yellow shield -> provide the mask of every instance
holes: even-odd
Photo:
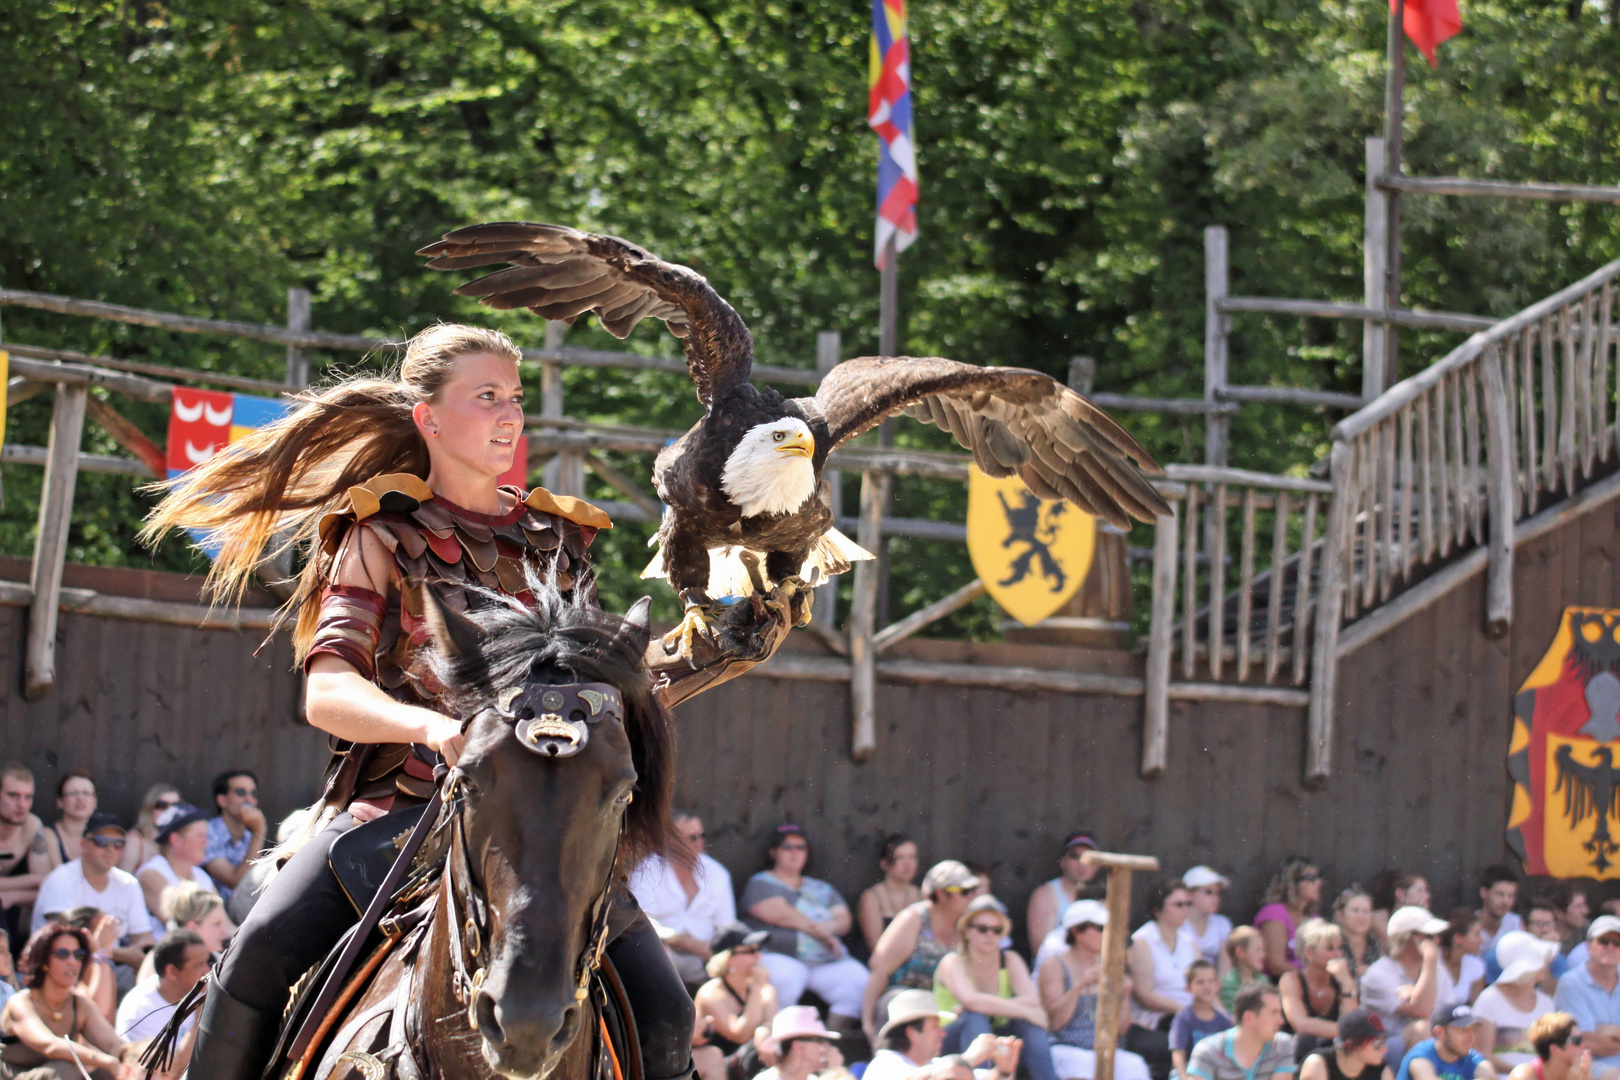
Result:
[[[974,569],[990,594],[1010,616],[1030,627],[1058,611],[1077,590],[1089,571],[1095,547],[1096,519],[1065,502],[1037,499],[1017,476],[993,479],[971,465],[967,517],[967,543]]]

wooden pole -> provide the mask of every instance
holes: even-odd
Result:
[[[306,289],[294,287],[287,290],[287,324],[289,331],[298,332],[309,331],[311,323],[311,295]],[[309,367],[307,355],[302,347],[288,344],[286,360],[286,380],[288,388],[294,391],[306,389],[309,383]]]
[[[1223,226],[1208,226],[1204,231],[1206,299],[1205,352],[1205,401],[1211,404],[1216,404],[1228,381],[1227,345],[1230,317],[1222,313],[1219,306],[1229,292],[1228,232]],[[1225,414],[1210,413],[1206,415],[1206,434],[1205,465],[1220,466],[1227,465],[1229,420]]]
[[[816,589],[813,610],[813,621],[832,631],[837,626],[837,580],[830,580]],[[817,334],[817,372],[824,378],[838,363],[841,353],[841,334],[837,331],[824,331]],[[829,500],[835,518],[842,516],[841,471],[827,467],[823,472],[823,479],[828,488]]]
[[[32,588],[23,690],[25,699],[38,700],[55,684],[56,634],[61,587],[86,406],[87,385],[58,384],[56,391],[41,498],[30,584]]]
[[[561,349],[566,331],[566,323],[554,320],[546,322],[545,351],[553,357],[541,362],[541,416],[545,419],[562,419],[564,415],[564,388],[560,361],[556,358],[556,351]],[[578,453],[564,450],[559,452],[546,465],[543,471],[543,486],[552,493],[581,496],[584,488],[583,463]]]
[[[1141,774],[1144,779],[1156,779],[1167,765],[1169,693],[1176,583],[1178,568],[1178,535],[1177,518],[1172,505],[1172,515],[1157,517],[1153,555],[1151,618],[1145,677],[1144,722]]]
[[[1487,454],[1486,471],[1489,520],[1487,583],[1487,633],[1494,638],[1502,637],[1511,626],[1513,607],[1514,536],[1516,516],[1515,461],[1512,412],[1507,395],[1500,348],[1492,344],[1481,357],[1485,398]]]
[[[1385,139],[1367,138],[1365,148],[1364,305],[1371,309],[1388,310],[1386,288],[1388,245],[1388,195],[1376,182],[1378,174],[1384,170],[1386,156]],[[1386,388],[1386,339],[1385,324],[1364,320],[1362,397],[1369,402]]]
[[[1324,783],[1331,769],[1338,654],[1338,637],[1346,583],[1345,567],[1352,546],[1350,517],[1354,501],[1351,472],[1352,452],[1349,442],[1337,440],[1332,447],[1329,472],[1335,487],[1330,504],[1328,527],[1324,536],[1320,589],[1316,609],[1316,624],[1312,649],[1304,780],[1309,787]]]
[[[854,564],[854,593],[849,623],[851,677],[852,755],[858,763],[869,759],[876,747],[875,702],[875,649],[873,644],[878,596],[878,569],[871,559]],[[878,546],[884,509],[889,499],[891,480],[889,474],[862,473],[861,512],[857,542],[870,551]]]
[[[1125,1007],[1124,981],[1132,885],[1131,875],[1135,870],[1157,871],[1160,864],[1156,858],[1091,851],[1082,853],[1082,862],[1090,865],[1106,867],[1109,873],[1106,896],[1108,923],[1104,930],[1101,984],[1099,990],[1095,1028],[1095,1080],[1113,1080],[1121,1008]]]
[[[885,247],[885,254],[880,274],[879,356],[892,356],[897,354],[898,254],[895,237],[892,233]],[[887,615],[890,573],[888,541],[880,534],[874,536],[874,545],[866,548],[876,555],[876,580],[873,618],[874,626]],[[878,440],[880,447],[891,447],[894,441],[894,420],[891,416],[879,423]],[[885,481],[886,499],[881,513],[888,514],[887,494],[892,491],[892,481]]]
[[[1404,14],[1407,0],[1396,0],[1388,25],[1384,172],[1393,176],[1401,175],[1403,155],[1405,53]],[[1402,261],[1400,192],[1389,190],[1386,206],[1386,242],[1385,309],[1400,308]],[[1393,324],[1385,324],[1385,367],[1384,386],[1393,386],[1399,379],[1399,328]]]

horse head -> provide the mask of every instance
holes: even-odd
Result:
[[[506,1077],[541,1077],[551,1071],[591,1017],[584,983],[605,945],[609,894],[615,873],[626,874],[643,855],[660,848],[668,830],[672,742],[668,717],[654,699],[642,659],[648,639],[646,599],[622,619],[561,595],[553,586],[530,578],[531,606],[508,600],[465,615],[444,608],[425,593],[423,607],[437,646],[434,668],[453,714],[465,717],[465,741],[446,811],[450,848],[437,917],[447,956],[432,955],[450,970],[428,973],[430,996],[447,983],[445,1009],[476,1031],[483,1057],[495,1072]]]

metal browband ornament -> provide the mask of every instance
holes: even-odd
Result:
[[[533,752],[545,757],[560,758],[577,754],[588,743],[590,727],[609,718],[622,725],[624,718],[624,705],[617,689],[605,682],[569,683],[507,689],[498,696],[496,707],[498,713],[512,722],[519,742]]]

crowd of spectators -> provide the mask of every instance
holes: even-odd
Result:
[[[98,809],[96,780],[81,769],[64,773],[55,788],[56,820],[47,826],[34,812],[36,781],[27,766],[0,764],[0,935],[0,1080],[133,1080],[146,1074],[136,1063],[143,1046],[166,1026],[178,1003],[208,971],[235,929],[224,902],[241,885],[251,860],[265,845],[265,818],[257,807],[257,780],[249,770],[232,770],[217,777],[213,786],[213,815],[186,801],[174,785],[156,784],[148,790],[133,824]],[[183,1037],[171,1073],[182,1072],[189,1057],[189,1037]]]
[[[1295,1074],[1315,1080],[1620,1080],[1620,917],[1605,912],[1594,919],[1583,887],[1563,881],[1543,896],[1527,897],[1512,869],[1487,867],[1474,897],[1440,917],[1432,912],[1429,882],[1419,874],[1390,869],[1331,893],[1312,860],[1292,857],[1278,867],[1259,909],[1239,926],[1221,905],[1229,879],[1209,865],[1145,884],[1146,920],[1129,932],[1113,1067],[1118,1080],[1263,1080]],[[764,867],[735,886],[730,871],[706,854],[702,820],[692,813],[677,813],[677,834],[688,855],[648,861],[630,883],[695,996],[694,1059],[702,1080],[801,1080],[853,1076],[869,1079],[1091,1080],[1097,1070],[1098,1014],[1109,920],[1103,880],[1083,854],[1099,847],[1090,832],[1076,831],[1061,843],[1056,876],[1036,887],[1028,901],[1021,935],[983,870],[949,858],[924,869],[916,843],[901,835],[884,839],[876,879],[852,909],[832,885],[811,875],[812,839],[800,825],[780,825],[768,844]]]

